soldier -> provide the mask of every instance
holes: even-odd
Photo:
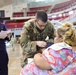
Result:
[[[26,22],[25,23],[22,30],[20,40],[20,44],[23,51],[22,55],[23,53],[22,62],[22,68],[26,63],[27,65],[27,58],[32,58],[34,55],[35,54],[38,52],[39,52],[39,50],[43,49],[41,48],[46,48],[49,41],[50,43],[51,41],[50,46],[53,42],[54,36],[54,27],[53,26],[48,19],[46,12],[42,11],[38,11],[36,15],[36,19],[33,19]]]
[[[15,50],[16,42],[16,40],[12,34],[11,41],[10,40],[12,47],[13,52]]]

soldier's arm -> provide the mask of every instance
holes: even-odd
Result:
[[[49,25],[49,34],[48,35],[49,39],[45,41],[49,42],[53,42],[54,41],[55,31],[54,26],[50,23],[52,25]]]
[[[26,25],[24,25],[22,30],[20,39],[20,43],[22,50],[23,50],[28,53],[35,52],[36,52],[36,42],[35,41],[31,41],[29,37],[29,34],[27,33],[29,33],[26,26],[27,23],[24,24]],[[29,27],[29,24],[28,25]]]

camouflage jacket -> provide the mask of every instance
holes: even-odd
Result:
[[[26,22],[25,22],[21,33],[20,42],[21,48],[22,48],[24,52],[31,54],[31,53],[36,52],[36,42],[34,41],[40,41],[53,42],[54,36],[54,28],[52,24],[51,25],[50,21],[47,21],[47,24],[44,30],[40,33],[37,29],[36,25],[35,24],[35,20],[30,20]],[[45,39],[48,37],[48,40]]]

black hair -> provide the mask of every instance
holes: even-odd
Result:
[[[46,12],[44,11],[38,11],[36,14],[36,19],[38,20],[42,20],[43,22],[47,22],[48,17]]]

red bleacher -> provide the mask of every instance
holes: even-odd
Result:
[[[24,17],[24,12],[13,12],[13,17]]]
[[[61,11],[66,9],[70,7],[71,7],[72,3],[76,2],[74,1],[76,0],[71,0],[66,2],[60,3],[55,5],[53,9],[52,8],[51,13],[53,13]]]
[[[47,12],[48,10],[51,6],[50,4],[50,6],[46,6],[36,7],[30,8],[30,12],[31,11],[35,12],[39,10],[43,10]]]
[[[71,7],[71,6],[76,5],[76,0],[70,0],[62,3],[56,4],[54,7],[51,11],[50,13],[55,13],[56,12],[62,11],[65,10]],[[49,5],[49,6],[40,6],[40,7],[33,7],[33,8],[29,8],[29,11],[28,12],[26,12],[26,16],[35,16],[36,12],[39,10],[43,10],[47,12],[49,9],[51,9],[52,5]],[[13,17],[24,17],[24,12],[15,12],[13,13]],[[21,23],[21,25],[20,25],[20,23],[19,24],[17,22],[14,22],[14,23],[10,23],[6,25],[10,27],[10,25],[9,24],[11,24],[11,25],[14,24],[14,27],[20,27],[23,24]],[[66,14],[66,12],[65,12],[65,17],[62,16],[62,17],[56,17],[56,18],[54,18],[55,19],[57,20],[58,19],[62,18],[63,17],[64,18],[68,17],[69,15],[67,15],[68,13]],[[50,18],[50,20],[53,19],[53,18]],[[61,13],[62,14],[62,13]],[[14,23],[15,23],[15,24]],[[19,25],[20,25],[20,26]]]
[[[13,21],[9,20],[11,21],[6,21],[5,26],[6,24],[7,29],[11,29],[18,28],[22,28],[24,23],[25,22],[19,22]]]
[[[35,16],[36,12],[35,10],[35,12],[29,11],[28,13],[27,11],[27,16]]]
[[[46,13],[49,9],[50,7],[51,9],[51,5],[49,6],[45,6],[37,7],[29,8],[29,11],[27,12],[27,16],[35,16],[36,12],[39,10],[44,10]]]
[[[53,13],[65,10],[69,8],[73,5],[75,4],[76,0],[70,0],[65,2],[57,4],[56,4],[52,10],[51,9],[51,13]],[[38,7],[29,8],[30,11],[27,12],[27,16],[34,16],[38,10],[43,10],[47,12],[52,6],[51,4],[50,6],[46,6]]]

